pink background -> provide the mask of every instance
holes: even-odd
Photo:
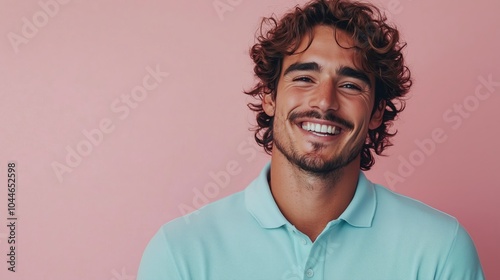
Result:
[[[31,1],[0,0],[0,113],[0,279],[134,279],[144,247],[160,225],[195,207],[202,194],[210,202],[243,189],[269,158],[254,145],[249,128],[255,120],[245,105],[248,100],[241,92],[253,83],[252,65],[247,54],[260,18],[275,12],[279,14],[301,1],[282,0],[112,1],[51,0]],[[491,1],[380,0],[379,4],[399,27],[408,43],[407,57],[415,82],[407,107],[396,126],[399,130],[394,146],[388,150],[389,157],[378,158],[375,168],[367,174],[374,181],[425,202],[458,218],[475,240],[487,278],[500,280],[500,242],[500,209],[497,173],[499,167],[498,128],[500,97],[500,50],[498,4]],[[7,272],[7,162],[17,161],[17,273]],[[71,167],[66,163],[67,151],[79,148],[85,155]],[[226,172],[228,164],[234,168],[227,186],[210,175]],[[157,69],[169,74],[151,79],[148,69]],[[53,167],[58,164],[68,166],[59,179]],[[128,105],[119,98],[130,96],[133,91],[136,97]],[[481,86],[481,78],[498,83],[491,87]],[[94,133],[94,144],[90,145],[84,133]],[[429,141],[435,129],[443,135]],[[389,182],[387,176],[400,176],[398,181]],[[150,89],[141,92],[144,78]],[[56,4],[43,9],[43,2]],[[465,106],[461,115],[457,110],[458,106]],[[225,10],[217,12],[214,3]],[[105,129],[100,138],[97,129]],[[426,143],[423,150],[416,143]]]

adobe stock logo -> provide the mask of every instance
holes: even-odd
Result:
[[[179,203],[178,208],[184,220],[187,224],[190,223],[190,217],[189,213],[195,214],[199,214],[198,210],[216,199],[222,190],[229,187],[233,178],[242,173],[244,167],[241,163],[249,163],[255,159],[257,155],[257,147],[253,146],[254,138],[251,137],[240,142],[237,146],[237,153],[240,157],[244,157],[245,161],[231,160],[228,161],[222,170],[215,171],[210,171],[208,175],[210,178],[209,182],[208,182],[201,187],[196,187],[192,188],[193,196],[190,203]]]
[[[402,0],[395,0],[390,0],[387,6],[387,11],[392,14],[396,15],[400,14],[403,10],[404,8],[402,5]],[[404,1],[412,2],[412,0],[403,0]]]
[[[243,1],[244,0],[213,0],[212,4],[220,20],[223,21],[224,19],[224,15],[225,13],[234,11],[234,8],[240,5]]]
[[[121,271],[119,272],[115,269],[114,268],[111,272],[113,276],[110,280],[136,280],[136,276],[127,274],[125,267],[122,267]]]
[[[22,44],[27,44],[30,40],[36,36],[41,28],[45,27],[48,23],[50,18],[53,18],[59,13],[61,5],[65,5],[71,1],[69,0],[49,0],[45,1],[39,1],[38,4],[40,6],[41,10],[36,11],[31,17],[31,20],[23,16],[21,20],[23,23],[20,34],[10,32],[6,35],[16,55],[19,51],[19,46]]]
[[[105,117],[100,120],[98,127],[90,130],[84,129],[81,132],[84,138],[73,146],[69,145],[65,146],[66,154],[64,163],[53,161],[51,165],[55,175],[61,184],[63,181],[63,174],[70,173],[83,162],[83,159],[91,154],[95,147],[99,146],[103,141],[106,135],[111,133],[115,130],[116,126],[112,119]],[[117,114],[116,117],[122,121],[129,117],[132,111],[138,107],[140,103],[148,97],[150,92],[158,88],[165,78],[169,76],[169,73],[161,71],[158,64],[155,69],[149,66],[145,68],[147,73],[142,80],[142,84],[132,88],[129,94],[123,94],[111,102],[110,107],[111,112]]]
[[[446,142],[449,138],[445,128],[441,127],[436,127],[431,132],[430,137],[422,139],[415,139],[416,148],[411,151],[406,157],[402,155],[398,155],[399,164],[396,173],[389,171],[384,172],[385,179],[389,188],[394,189],[398,183],[402,183],[415,172],[416,168],[424,164],[427,158],[433,155],[440,144]],[[455,103],[448,109],[443,112],[442,116],[443,120],[452,130],[456,130],[460,128],[465,120],[471,117],[473,112],[477,111],[482,103],[492,97],[494,92],[500,88],[500,82],[494,81],[491,74],[486,78],[480,75],[478,78],[479,83],[476,87],[474,93],[467,96],[459,103]]]

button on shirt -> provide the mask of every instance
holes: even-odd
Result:
[[[410,198],[395,193],[381,186],[371,183],[361,171],[353,200],[338,219],[330,221],[314,242],[288,222],[279,210],[272,196],[267,180],[270,164],[266,164],[259,176],[243,191],[214,202],[186,216],[174,220],[162,226],[149,243],[142,258],[137,280],[179,279],[194,280],[252,280],[347,279],[351,280],[432,279],[449,279],[476,280],[484,278],[475,247],[468,234],[455,218]]]

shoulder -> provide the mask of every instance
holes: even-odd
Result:
[[[138,275],[138,279],[159,279],[160,274],[165,279],[185,279],[184,276],[190,273],[194,273],[190,267],[190,263],[202,264],[207,254],[214,251],[227,232],[227,230],[238,225],[244,219],[244,196],[239,192],[208,204],[193,212],[184,216],[177,218],[161,226],[148,244],[143,254],[140,265]],[[191,248],[204,248],[207,250],[194,250]]]
[[[425,226],[426,228],[437,229],[444,229],[452,231],[456,231],[459,225],[456,218],[446,213],[428,205],[420,201],[401,194],[396,193],[380,185],[374,185],[377,202],[377,212],[375,217],[383,220],[398,222],[409,226],[413,224],[417,227]]]
[[[420,252],[424,258],[423,262],[430,262],[429,267],[437,265],[436,273],[441,276],[436,279],[484,279],[476,248],[469,234],[456,218],[415,199],[393,192],[382,186],[374,185],[377,198],[377,210],[374,217],[373,226],[390,235],[395,240],[403,241],[397,245],[405,248],[409,251]]]
[[[391,191],[379,185],[374,185],[377,205],[373,219],[372,228],[378,233],[400,241],[402,243],[398,245],[414,251],[422,250],[429,254],[434,254],[442,258],[447,254],[453,243],[461,227],[456,218],[446,213],[436,209],[420,201]]]
[[[404,252],[413,252],[407,262],[411,263],[418,259],[419,271],[423,275],[434,275],[434,279],[484,279],[483,273],[476,249],[471,238],[465,229],[456,218],[446,213],[415,199],[394,192],[380,185],[373,184],[377,204],[372,224],[373,233],[377,240],[386,240],[386,249]],[[398,258],[404,259],[405,253]]]

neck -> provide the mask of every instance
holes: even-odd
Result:
[[[359,157],[341,169],[333,171],[328,174],[323,174],[317,175],[306,172],[292,164],[282,156],[273,156],[278,153],[273,153],[271,165],[269,182],[273,196],[280,210],[287,220],[291,223],[298,229],[305,234],[314,242],[317,237],[331,220],[337,219],[345,210],[353,198],[356,188],[359,175]]]

